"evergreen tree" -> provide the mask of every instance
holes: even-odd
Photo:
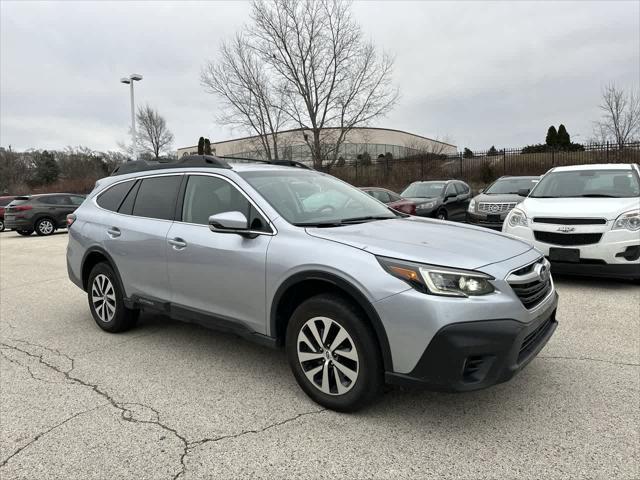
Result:
[[[207,138],[205,138],[204,141],[204,154],[207,155],[212,155],[212,152],[210,140]]]
[[[546,145],[547,145],[554,148],[558,146],[558,133],[555,127],[553,125],[549,127],[546,137]]]
[[[204,149],[205,141],[203,137],[200,137],[198,143],[198,155],[203,155],[204,153]]]
[[[40,152],[36,152],[33,162],[34,164],[34,169],[30,183],[34,185],[45,185],[50,184],[56,181],[60,174],[60,167],[56,161],[54,155],[46,150]]]
[[[495,146],[492,145],[490,149],[488,150],[486,155],[489,156],[496,156],[498,155],[498,151],[496,150]]]
[[[474,156],[474,155],[473,151],[466,147],[465,146],[463,153],[463,157],[466,158],[473,158]]]
[[[557,144],[559,148],[568,149],[571,145],[570,135],[563,124],[561,124],[558,129],[557,136]]]

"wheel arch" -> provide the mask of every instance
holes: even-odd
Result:
[[[371,303],[363,293],[349,281],[342,278],[335,274],[321,271],[307,271],[294,274],[282,283],[278,288],[273,298],[270,311],[270,335],[275,338],[277,345],[282,346],[286,335],[286,330],[290,316],[297,307],[305,300],[320,293],[335,293],[345,297],[356,305],[364,315],[373,331],[381,353],[385,371],[393,371],[391,354],[387,335],[379,315]]]
[[[101,247],[92,247],[85,252],[81,266],[81,281],[84,290],[87,292],[89,275],[94,266],[99,263],[104,262],[108,263],[115,273],[123,293],[126,298],[126,294],[120,273],[116,264],[112,257]]]

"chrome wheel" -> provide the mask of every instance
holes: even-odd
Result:
[[[110,322],[114,317],[116,310],[116,302],[115,291],[113,285],[107,276],[103,274],[99,274],[94,279],[91,292],[91,297],[94,309],[100,320],[106,323]]]
[[[46,219],[39,222],[38,227],[39,232],[44,235],[48,235],[52,233],[54,229],[54,227],[53,223],[49,220]]]
[[[306,377],[314,386],[325,394],[334,395],[342,395],[349,391],[357,381],[359,369],[359,356],[353,340],[345,328],[334,320],[324,317],[316,317],[306,321],[298,333],[297,342],[297,354],[299,363]]]

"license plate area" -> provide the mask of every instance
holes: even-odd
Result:
[[[551,247],[549,250],[549,260],[554,261],[574,263],[580,263],[580,250],[571,248],[559,248]]]
[[[501,223],[502,221],[500,215],[493,214],[489,214],[488,216],[487,214],[487,221],[493,223]]]

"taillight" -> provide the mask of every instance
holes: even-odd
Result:
[[[76,218],[76,215],[74,214],[68,214],[67,217],[67,228],[71,227],[71,225],[75,222]]]

